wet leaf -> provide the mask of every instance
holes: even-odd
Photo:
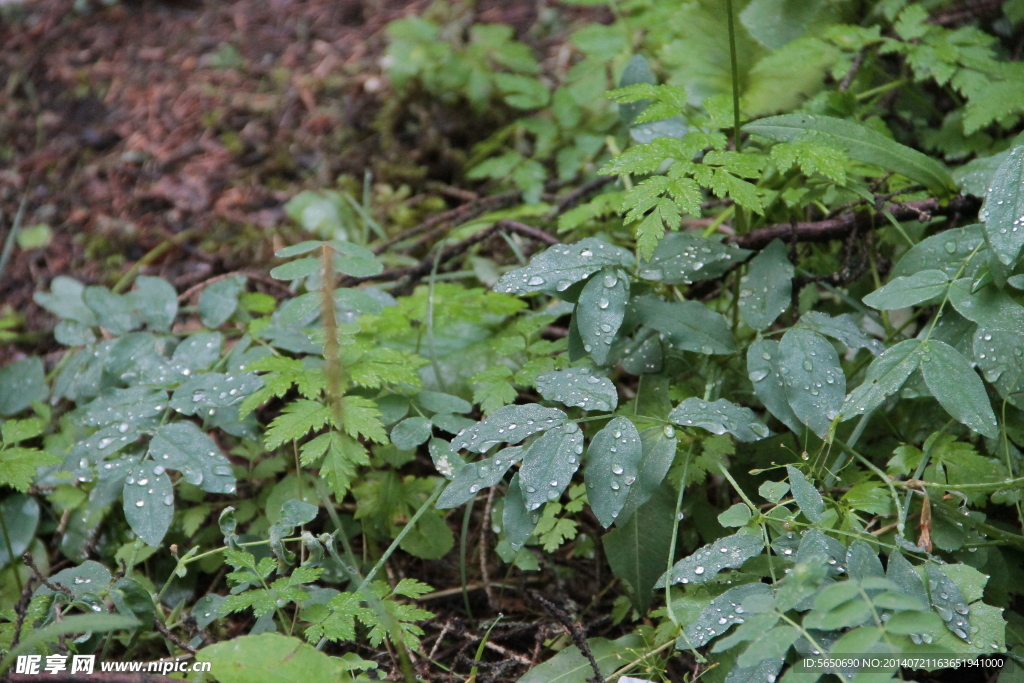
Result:
[[[912,275],[894,278],[887,284],[864,297],[863,302],[867,305],[879,310],[892,310],[904,308],[924,303],[937,298],[945,292],[949,278],[943,271],[931,269],[918,271]]]
[[[580,465],[580,459],[583,452],[583,434],[578,425],[574,423],[570,423],[548,431],[533,443],[522,457],[524,461],[519,473],[527,509],[535,510],[548,501],[557,499],[569,484],[573,475]]]
[[[851,314],[843,314],[833,317],[818,311],[807,311],[800,319],[797,326],[837,340],[852,349],[866,348],[875,356],[885,350],[884,345],[878,340],[868,336],[858,327]]]
[[[429,419],[422,417],[416,416],[407,418],[397,423],[392,429],[390,436],[392,443],[398,448],[404,450],[411,450],[430,439],[432,432],[432,425]]]
[[[42,307],[64,320],[71,320],[79,323],[86,327],[96,326],[98,322],[95,314],[85,303],[83,298],[85,286],[72,278],[64,276],[57,276],[52,280],[50,293],[36,292],[33,296],[33,300]]]
[[[587,659],[583,656],[574,644],[563,650],[547,661],[533,668],[517,681],[517,683],[585,683],[594,676],[593,668]],[[618,669],[634,660],[636,652],[642,650],[644,646],[642,638],[635,634],[630,634],[613,641],[602,638],[589,638],[587,642],[603,676],[608,676]]]
[[[14,557],[19,557],[28,550],[35,536],[40,516],[40,508],[35,499],[27,495],[18,493],[7,497],[0,501],[0,516],[3,520],[8,536],[4,534],[4,529],[0,527],[0,570],[11,562],[11,551]]]
[[[520,475],[518,471],[511,479],[504,498],[502,521],[502,526],[508,541],[513,550],[517,551],[523,547],[532,534],[540,518],[540,512],[536,510],[527,510],[524,492],[520,483]]]
[[[125,299],[133,310],[137,311],[139,316],[148,329],[157,332],[166,332],[170,330],[175,320],[178,310],[177,292],[171,284],[162,278],[147,276],[137,276],[133,291],[125,295]]]
[[[791,302],[794,267],[790,262],[786,245],[777,238],[749,262],[748,274],[741,279],[739,305],[744,321],[752,328],[759,331],[768,327],[783,313],[789,308]]]
[[[662,575],[655,587],[664,587],[667,581],[672,585],[678,584],[701,583],[711,581],[724,569],[740,567],[745,561],[760,554],[764,549],[764,542],[760,535],[739,532],[735,534],[718,539],[711,544],[703,546],[691,555],[679,561],[667,572]]]
[[[983,383],[967,359],[954,348],[940,341],[932,340],[922,345],[921,366],[925,382],[933,395],[951,416],[975,431],[993,438],[998,435],[998,424]]]
[[[701,647],[714,638],[725,633],[734,625],[744,623],[748,616],[742,602],[752,596],[771,597],[771,587],[764,583],[756,582],[733,587],[712,600],[695,621],[685,626],[686,637],[694,647]],[[676,648],[685,649],[689,647],[686,639],[680,637]]]
[[[616,520],[618,526],[630,520],[635,512],[651,497],[661,484],[675,459],[678,441],[673,427],[668,426],[646,429],[641,434],[642,455],[638,468],[637,478],[630,490]]]
[[[240,294],[244,291],[247,281],[246,276],[233,276],[233,277],[213,283],[204,288],[199,298],[198,309],[203,325],[215,329],[228,320],[237,308]]]
[[[181,472],[188,483],[198,486],[211,493],[234,493],[236,484],[230,463],[222,453],[217,445],[192,422],[182,421],[163,425],[157,432],[149,444],[149,454],[154,462],[154,470],[158,468],[172,469]]]
[[[780,364],[779,341],[758,338],[749,345],[747,353],[747,366],[748,376],[753,384],[755,393],[767,410],[795,433],[802,433],[803,427],[789,403]]]
[[[618,392],[613,382],[606,378],[595,375],[589,367],[575,367],[543,374],[536,379],[537,389],[545,399],[560,402],[568,406],[579,407],[585,410],[612,411],[618,406]]]
[[[602,544],[610,566],[615,575],[627,583],[631,590],[631,601],[642,614],[650,604],[654,586],[667,565],[673,528],[675,524],[675,492],[668,484],[658,488],[654,495],[625,523],[620,524],[603,536]]]
[[[618,267],[632,268],[634,257],[626,250],[612,246],[596,238],[586,238],[572,245],[556,245],[533,257],[528,266],[514,270],[501,277],[494,287],[494,291],[522,295],[538,291],[564,291],[577,282],[606,267]]]
[[[32,401],[45,400],[48,393],[45,380],[45,373],[42,360],[36,356],[15,361],[0,369],[0,416],[13,416],[29,407]]]
[[[802,472],[787,464],[786,469],[789,477],[792,495],[803,514],[812,522],[817,522],[821,520],[824,507],[824,502],[821,495],[814,486],[810,483]]]
[[[669,344],[681,350],[692,351],[708,355],[732,353],[735,349],[735,342],[728,324],[722,315],[695,301],[667,302],[650,295],[633,299],[632,305],[642,323],[662,333]]]
[[[465,449],[475,452],[481,453],[500,443],[516,444],[533,434],[560,426],[565,422],[566,415],[563,411],[534,404],[504,406],[496,410],[481,422],[460,432],[452,442],[452,447],[457,450]]]
[[[606,268],[595,275],[587,282],[580,294],[575,311],[576,324],[585,349],[597,365],[605,365],[611,345],[622,323],[629,297],[629,279],[623,271]]]
[[[649,260],[641,266],[639,274],[644,279],[662,282],[666,284],[688,284],[698,280],[716,278],[724,274],[736,263],[742,262],[751,252],[740,248],[734,244],[706,238],[686,232],[673,232],[666,235],[660,242]]]
[[[989,245],[1001,263],[1010,267],[1018,261],[1024,242],[1024,147],[1017,146],[1011,151],[992,176],[979,217],[984,223]]]
[[[972,630],[969,616],[971,609],[966,599],[955,582],[943,572],[942,568],[932,562],[928,562],[924,566],[930,603],[951,632],[964,641],[970,641]]]
[[[450,483],[437,500],[436,507],[440,509],[454,508],[470,500],[480,491],[498,484],[512,465],[523,458],[525,447],[511,447],[502,450],[490,458],[466,464],[459,469]]]
[[[903,341],[888,349],[872,361],[868,367],[863,383],[849,394],[842,406],[842,416],[844,420],[875,409],[888,397],[896,393],[919,364],[921,356],[921,341],[914,339]]]
[[[779,345],[779,362],[785,385],[787,399],[796,417],[822,439],[826,437],[833,420],[840,412],[846,394],[846,381],[837,353],[831,343],[816,333],[797,328],[786,331]]]
[[[706,401],[692,396],[678,405],[668,414],[668,419],[678,425],[686,427],[699,427],[716,434],[730,433],[741,441],[755,441],[768,436],[769,430],[754,414],[749,408],[739,406],[725,399]]]
[[[643,453],[640,435],[632,421],[624,417],[616,417],[594,436],[587,450],[587,464],[584,474],[587,487],[587,497],[593,511],[604,528],[611,525],[618,516],[637,477]]]
[[[174,513],[174,498],[173,489],[170,479],[163,468],[150,462],[137,465],[130,470],[124,484],[123,493],[123,508],[126,520],[132,529],[144,542],[153,547],[159,547],[171,523]]]

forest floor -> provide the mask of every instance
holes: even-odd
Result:
[[[300,238],[283,205],[301,190],[335,186],[338,176],[350,175],[360,187],[365,175],[391,188],[394,200],[421,217],[471,201],[479,188],[467,188],[459,173],[469,148],[504,122],[478,119],[431,102],[394,98],[381,67],[387,22],[427,8],[429,0],[343,0],[123,1],[110,6],[73,0],[41,0],[3,6],[0,25],[0,244],[24,205],[20,226],[49,225],[54,234],[45,246],[14,250],[0,277],[0,319],[15,319],[16,343],[0,344],[0,366],[23,355],[57,351],[50,332],[55,321],[31,299],[57,275],[69,275],[87,284],[112,284],[142,260],[141,273],[163,276],[181,291],[224,273],[244,272],[269,294],[288,295],[283,286],[266,276],[276,249]],[[510,680],[543,657],[542,644],[564,632],[569,619],[557,606],[517,590],[505,592],[497,575],[494,589],[471,591],[476,617],[507,616],[490,636],[482,680]],[[438,562],[404,568],[439,589],[423,606],[440,615],[426,626],[425,645],[435,659],[467,669],[480,642],[479,623],[464,619],[457,564]],[[609,580],[601,561],[565,558],[580,580],[565,586],[558,569],[533,578],[551,587],[557,601],[582,617],[588,635],[618,635],[608,616],[611,596],[600,590]],[[537,18],[537,2],[488,0],[476,3],[474,21],[509,23],[519,36],[528,35]],[[594,8],[564,8],[567,21],[602,19]],[[431,680],[450,680],[440,669],[420,661],[416,668]]]

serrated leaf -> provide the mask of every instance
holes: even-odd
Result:
[[[144,542],[153,547],[159,547],[172,521],[174,512],[174,500],[173,489],[170,479],[162,468],[155,473],[152,463],[144,463],[130,469],[123,488],[123,508],[126,520],[131,528]]]
[[[920,152],[900,144],[878,132],[854,122],[827,116],[799,114],[788,114],[758,120],[744,125],[746,132],[784,142],[800,140],[817,141],[843,149],[853,159],[880,167],[886,170],[898,173],[929,188],[934,193],[945,196],[956,192],[956,184],[943,164]]]
[[[587,497],[594,514],[605,528],[611,525],[618,516],[637,477],[643,453],[640,435],[631,420],[621,416],[613,419],[592,438],[586,454],[587,462],[584,474],[587,490]]]
[[[632,515],[629,520],[605,534],[602,539],[602,545],[613,573],[629,585],[633,604],[643,614],[651,602],[652,590],[668,561],[672,535],[675,524],[675,493],[669,485],[663,485],[656,490],[653,496]]]
[[[954,348],[940,341],[932,340],[923,344],[921,355],[921,367],[925,382],[932,394],[950,415],[973,430],[994,439],[999,433],[998,424],[983,383],[967,359]]]
[[[248,278],[239,275],[215,282],[205,287],[200,295],[198,302],[198,311],[204,325],[211,328],[216,328],[228,320],[237,308],[239,296],[244,291]]]
[[[912,339],[903,341],[888,349],[872,361],[867,369],[864,382],[849,394],[842,406],[842,419],[846,420],[859,414],[863,414],[878,407],[889,396],[897,392],[920,363],[922,343],[918,340]]]
[[[846,381],[837,353],[831,343],[818,334],[799,328],[792,328],[784,334],[779,345],[779,363],[784,381],[787,399],[797,418],[821,438],[826,438],[832,422],[842,407],[846,391]]]
[[[473,452],[481,453],[500,443],[516,444],[535,433],[555,428],[563,424],[567,417],[563,411],[534,404],[504,406],[496,410],[481,422],[460,432],[452,442],[452,447],[457,450],[467,449]]]
[[[865,304],[879,310],[892,310],[905,308],[923,303],[940,296],[945,292],[949,279],[942,270],[920,270],[909,276],[895,278],[885,285],[863,298]]]
[[[732,243],[726,243],[685,232],[674,232],[669,234],[660,242],[648,261],[641,265],[639,276],[645,279],[663,282],[667,284],[685,284],[704,279],[711,279],[722,276],[735,264],[743,261],[751,252]]]
[[[695,647],[701,647],[714,638],[725,633],[734,625],[744,623],[747,617],[742,604],[744,600],[753,596],[761,596],[770,597],[772,588],[765,583],[756,582],[733,587],[712,600],[701,612],[697,619],[685,627],[686,638],[679,637],[677,648],[684,649],[690,647],[689,642]]]
[[[540,512],[535,510],[528,510],[525,501],[525,495],[520,482],[520,475],[517,471],[511,479],[504,498],[502,521],[502,527],[507,540],[514,551],[518,551],[525,544],[532,534],[540,518]]]
[[[735,534],[718,539],[711,544],[703,546],[691,555],[679,561],[659,579],[655,587],[664,587],[668,581],[670,585],[680,584],[701,583],[711,581],[724,569],[740,567],[745,561],[760,554],[764,549],[764,543],[761,536],[740,532]]]
[[[983,221],[989,244],[1001,263],[1012,267],[1018,260],[1024,244],[1024,147],[1019,146],[1012,149],[992,176],[991,182],[985,197],[985,202],[979,214],[979,219]]]
[[[759,331],[768,327],[783,313],[788,309],[791,302],[794,269],[789,260],[787,247],[781,240],[775,239],[765,249],[751,260],[747,274],[741,278],[739,306],[745,322],[754,329]]]
[[[596,238],[586,238],[572,245],[556,245],[533,257],[528,266],[506,273],[495,285],[493,291],[523,295],[533,292],[548,290],[564,291],[577,282],[606,267],[620,267],[631,268],[634,262],[633,256],[625,250],[610,245]]]
[[[535,510],[548,501],[557,499],[569,484],[573,475],[580,465],[580,458],[583,452],[584,435],[576,423],[570,423],[546,432],[530,446],[523,456],[523,464],[519,472],[527,510]]]
[[[330,408],[322,403],[306,399],[298,399],[282,407],[282,413],[272,421],[266,432],[265,439],[265,446],[269,449],[276,448],[285,442],[300,438],[310,431],[324,426],[330,418]]]
[[[618,406],[618,394],[617,389],[611,380],[595,375],[588,367],[576,367],[543,374],[536,379],[537,389],[546,400],[557,401],[569,406],[579,407],[586,410],[612,411]]]
[[[522,447],[510,447],[500,451],[492,457],[463,465],[437,500],[436,507],[440,509],[454,508],[470,500],[480,491],[495,485],[500,482],[511,466],[522,459],[526,449]]]
[[[411,450],[428,440],[432,434],[432,426],[431,421],[423,417],[416,416],[402,420],[393,427],[389,438],[395,446],[404,450]]]
[[[786,468],[789,477],[791,490],[794,499],[804,516],[814,523],[821,520],[824,508],[824,501],[821,495],[800,470],[788,464]]]
[[[236,485],[230,464],[217,445],[192,422],[180,421],[167,424],[159,428],[149,445],[149,454],[156,466],[180,471],[187,482],[212,493],[234,493]]]
[[[606,269],[599,272],[590,279],[580,293],[574,315],[579,333],[585,349],[597,365],[605,365],[611,345],[622,323],[629,297],[629,281],[624,272]]]
[[[326,479],[332,490],[337,500],[343,499],[357,475],[359,466],[370,466],[369,456],[365,447],[358,441],[346,435],[334,431],[316,438],[329,437],[330,441],[320,468],[320,476]]]
[[[780,364],[779,341],[759,338],[750,344],[747,353],[747,366],[748,376],[753,384],[755,393],[768,411],[793,431],[797,433],[802,432],[802,425],[789,403]]]
[[[715,401],[705,401],[694,396],[683,401],[670,412],[668,419],[678,425],[688,427],[700,427],[716,434],[730,433],[741,441],[755,441],[768,436],[769,430],[754,414],[749,408],[737,405],[726,399],[719,399]]]
[[[732,353],[735,349],[735,342],[728,324],[722,315],[695,301],[667,302],[650,295],[633,299],[632,305],[642,323],[662,333],[669,344],[681,350],[692,351],[707,355]]]

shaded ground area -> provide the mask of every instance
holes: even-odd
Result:
[[[273,249],[273,236],[287,225],[282,205],[303,187],[331,187],[341,173],[360,180],[368,170],[375,181],[414,185],[402,198],[422,192],[427,180],[449,181],[458,170],[459,150],[491,129],[474,131],[450,112],[440,116],[430,104],[398,108],[379,66],[388,21],[425,9],[428,0],[239,0],[235,2],[124,2],[108,7],[69,0],[45,0],[8,8],[0,32],[0,225],[10,226],[23,198],[27,201],[23,226],[47,222],[56,232],[49,247],[15,254],[0,282],[0,302],[28,315],[28,330],[46,327],[31,303],[31,293],[57,274],[73,274],[86,282],[113,282],[131,263],[186,228],[193,231],[146,270],[185,288],[220,272],[267,263]],[[524,33],[536,18],[535,3],[494,2],[477,6],[478,20],[508,22]]]

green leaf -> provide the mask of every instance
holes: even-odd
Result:
[[[210,328],[216,328],[228,320],[237,308],[240,294],[244,291],[247,281],[246,276],[234,276],[214,283],[204,288],[199,298],[198,309],[203,324]]]
[[[587,450],[587,464],[584,474],[587,487],[587,497],[594,514],[605,529],[611,525],[618,516],[637,477],[643,454],[640,434],[630,419],[621,416],[613,419],[593,437]]]
[[[899,550],[894,550],[889,557],[886,570],[886,578],[899,586],[902,594],[912,598],[924,604],[929,604],[928,596],[919,574]]]
[[[642,323],[664,334],[669,344],[681,350],[692,351],[707,355],[732,353],[735,349],[735,342],[728,324],[722,315],[695,301],[666,302],[650,294],[633,300],[632,305]]]
[[[913,339],[903,341],[888,349],[872,361],[868,367],[863,383],[851,392],[843,404],[841,414],[843,420],[874,410],[889,396],[896,393],[919,364],[921,359],[922,343],[918,340]]]
[[[298,399],[283,406],[281,414],[272,421],[266,432],[265,439],[266,448],[271,449],[276,448],[287,441],[297,439],[305,435],[311,430],[323,427],[330,418],[330,411],[329,407],[319,402],[306,399]]]
[[[370,461],[366,448],[358,441],[348,436],[334,431],[327,434],[322,435],[316,439],[328,437],[329,441],[325,456],[319,472],[320,476],[326,479],[338,500],[343,499],[357,475],[359,466],[368,466]]]
[[[548,290],[564,291],[577,282],[606,267],[620,267],[631,268],[634,262],[633,256],[625,250],[608,244],[596,238],[586,238],[572,245],[556,245],[533,257],[528,266],[506,273],[494,286],[494,292],[514,293],[521,296],[532,292]]]
[[[177,292],[171,284],[162,278],[147,276],[138,276],[135,281],[134,289],[124,297],[132,309],[136,311],[144,324],[151,330],[161,332],[169,331],[175,320],[178,310]]]
[[[880,133],[854,122],[827,116],[799,114],[789,114],[757,120],[744,126],[746,132],[782,142],[792,142],[798,140],[812,140],[843,149],[855,160],[881,167],[886,170],[899,173],[916,182],[923,184],[933,192],[945,196],[956,192],[956,185],[948,171],[941,163],[922,153],[898,143]]]
[[[149,455],[158,467],[180,471],[187,482],[212,493],[234,493],[236,486],[230,463],[215,443],[192,422],[181,421],[167,424],[159,428],[149,445]]]
[[[685,626],[686,639],[680,637],[677,643],[677,649],[689,648],[688,640],[695,647],[703,646],[713,639],[729,630],[734,624],[743,623],[747,619],[742,603],[752,596],[771,597],[771,587],[764,583],[756,582],[733,587],[712,600],[701,612],[697,619]]]
[[[964,641],[971,640],[971,626],[969,616],[971,609],[966,599],[955,582],[950,579],[939,566],[929,561],[924,566],[931,604],[939,615],[949,630]]]
[[[777,503],[788,492],[790,487],[788,483],[784,482],[766,481],[761,484],[758,490],[759,494],[766,500],[773,503]]]
[[[737,263],[742,262],[751,252],[732,243],[725,243],[686,232],[674,232],[669,234],[660,242],[648,261],[641,265],[639,276],[648,280],[659,281],[668,284],[688,284],[698,280],[716,278],[722,276]]]
[[[445,393],[425,390],[421,390],[416,396],[415,399],[418,404],[425,409],[437,413],[445,413],[464,414],[472,411],[472,404],[460,397]]]
[[[824,503],[822,496],[813,485],[807,479],[803,473],[792,466],[787,464],[786,468],[789,478],[792,495],[804,516],[812,522],[819,522],[822,518]]]
[[[257,635],[241,636],[206,647],[196,653],[196,661],[209,662],[220,683],[304,683],[311,680],[326,681],[343,680],[345,667],[337,660],[322,653],[300,639],[275,633],[264,633]]]
[[[747,274],[741,280],[739,306],[745,322],[754,329],[759,331],[768,327],[783,313],[788,309],[791,302],[794,268],[789,260],[787,247],[781,240],[775,239],[765,249],[751,260]]]
[[[441,516],[429,510],[418,520],[414,526],[401,542],[399,547],[404,551],[418,558],[429,560],[437,560],[443,558],[452,548],[454,544],[454,535],[450,527]]]
[[[777,49],[804,34],[825,3],[821,0],[753,0],[739,15],[740,21],[754,39],[770,49]]]
[[[629,521],[637,510],[652,497],[661,485],[675,458],[678,442],[674,428],[667,426],[650,428],[641,433],[642,456],[638,468],[637,478],[630,489],[616,522],[618,527]]]
[[[1012,150],[993,175],[979,218],[984,224],[989,245],[1001,263],[1008,266],[1016,264],[1024,247],[1024,146],[1018,146]]]
[[[517,683],[587,683],[595,674],[589,662],[580,652],[576,646],[572,644],[547,661],[535,667],[518,679]],[[645,646],[642,638],[635,634],[629,634],[613,641],[602,638],[589,638],[587,642],[603,676],[607,676],[636,658],[636,653],[642,651]]]
[[[999,436],[998,424],[983,383],[967,359],[954,348],[940,341],[933,340],[922,344],[921,361],[922,374],[929,390],[950,415],[973,430],[991,438]]]
[[[851,314],[843,314],[833,317],[818,311],[809,311],[801,316],[797,326],[837,340],[852,349],[865,348],[876,356],[884,350],[884,346],[877,340],[869,337],[858,327]]]
[[[644,613],[651,602],[652,591],[668,562],[672,533],[675,523],[675,492],[668,484],[658,488],[654,495],[626,522],[617,526],[603,536],[602,543],[609,565],[616,576],[628,584],[631,590],[631,599],[639,612]]]
[[[111,575],[108,569],[96,561],[86,560],[82,564],[64,569],[51,576],[48,581],[50,585],[61,586],[69,590],[73,597],[77,598],[90,593],[97,594],[107,589],[111,582]],[[53,595],[55,591],[46,585],[41,585],[34,591],[33,596],[44,595]]]
[[[749,534],[741,531],[735,534],[718,539],[711,544],[701,547],[691,555],[679,561],[669,570],[663,573],[657,582],[656,587],[664,587],[667,581],[670,585],[710,582],[714,580],[718,573],[728,568],[739,568],[747,560],[760,554],[764,549],[764,542],[760,535]]]
[[[432,436],[432,425],[429,419],[417,416],[404,419],[395,425],[392,429],[390,436],[392,443],[400,449],[410,450],[427,441]]]
[[[747,353],[747,366],[748,376],[753,384],[755,393],[770,413],[782,422],[794,432],[801,433],[803,428],[799,419],[794,412],[787,397],[784,379],[780,364],[779,341],[759,338],[750,344]]]
[[[129,629],[139,626],[139,621],[131,617],[102,613],[104,614],[76,614],[62,617],[61,621],[52,623],[42,628],[31,630],[0,662],[0,673],[6,672],[15,661],[17,656],[45,643],[56,642],[59,636],[76,633],[100,633],[111,631]]]
[[[967,278],[962,278],[950,284],[949,299],[958,313],[981,326],[1007,330],[1018,330],[1024,328],[1024,307],[1019,304],[1005,291],[992,286],[985,287],[973,293],[972,281]]]
[[[836,351],[832,344],[816,333],[801,328],[792,328],[784,334],[779,345],[779,364],[784,380],[787,399],[797,418],[821,438],[825,438],[834,419],[842,408],[846,390],[846,380]]]
[[[169,406],[184,415],[199,415],[205,417],[213,416],[222,409],[231,408],[237,413],[236,406],[263,386],[263,380],[253,373],[226,374],[210,372],[204,372],[188,379],[173,394]]]
[[[741,441],[755,441],[768,436],[769,430],[754,414],[749,408],[737,405],[725,399],[721,399],[711,402],[692,397],[683,401],[670,412],[668,419],[678,425],[686,427],[699,427],[716,434],[730,433]]]
[[[718,515],[718,521],[723,527],[730,528],[736,528],[745,526],[751,518],[751,512],[749,507],[743,503],[737,503],[728,508],[723,512]]]
[[[575,316],[577,327],[586,350],[597,365],[606,365],[611,345],[622,323],[629,297],[629,279],[623,272],[606,269],[599,272],[588,281],[581,292],[575,310]]]
[[[138,311],[131,304],[127,297],[113,293],[105,287],[97,286],[89,286],[84,289],[83,299],[87,306],[95,313],[99,326],[116,336],[122,335],[140,326],[142,321]]]
[[[929,237],[916,244],[902,256],[890,275],[892,279],[909,276],[928,269],[937,269],[946,274],[948,278],[963,277],[973,278],[984,263],[987,250],[983,226],[975,224],[944,231]],[[965,261],[969,263],[963,271]]]
[[[48,394],[43,364],[40,358],[35,356],[15,361],[0,369],[0,416],[6,417],[16,415],[30,406],[32,402],[45,400]]]
[[[85,303],[83,297],[85,286],[76,280],[65,276],[58,276],[51,281],[51,293],[38,292],[34,293],[33,300],[42,307],[64,320],[69,320],[77,322],[87,327],[92,327],[98,324],[95,314]]]
[[[170,526],[174,513],[174,498],[173,489],[170,479],[161,465],[147,464],[138,465],[130,469],[123,488],[123,510],[128,524],[137,535],[150,546],[159,547]]]
[[[618,392],[613,382],[607,378],[593,374],[589,367],[576,367],[543,374],[536,379],[536,386],[541,395],[547,400],[560,402],[568,406],[576,406],[586,410],[613,411],[618,404]]]
[[[527,510],[535,510],[548,501],[557,499],[569,484],[573,475],[578,468],[583,450],[583,434],[577,423],[569,423],[560,428],[547,431],[529,447],[523,458],[523,464],[519,472]]]
[[[5,536],[4,529],[0,527],[0,570],[11,562],[12,557],[8,550],[13,551],[13,557],[19,557],[26,552],[34,539],[40,516],[40,507],[34,498],[21,494],[14,494],[6,497],[0,503],[0,516],[4,521],[5,528],[9,536]]]
[[[524,546],[532,534],[540,518],[540,512],[527,509],[524,492],[520,483],[520,475],[518,471],[511,479],[503,501],[502,527],[512,550],[517,551]]]
[[[865,304],[879,310],[892,310],[904,308],[927,302],[940,296],[945,292],[949,279],[942,270],[921,270],[909,276],[895,278],[885,285],[863,298]]]
[[[457,450],[466,449],[473,452],[482,453],[500,443],[516,444],[535,433],[555,428],[563,424],[567,416],[563,411],[534,404],[504,406],[496,410],[481,422],[460,432],[452,442],[452,447]]]
[[[456,472],[451,482],[442,493],[435,504],[438,509],[454,508],[472,499],[480,491],[495,485],[501,481],[511,466],[522,459],[525,451],[525,447],[510,447],[500,451],[493,457],[466,464]]]
[[[776,671],[780,668],[785,654],[800,635],[800,630],[790,624],[783,624],[773,628],[752,642],[737,659],[737,665],[742,668],[753,668],[763,661],[769,662]]]
[[[1001,397],[1005,399],[1011,404],[1020,407],[1024,406],[1023,398],[1019,393],[1024,377],[1024,356],[1021,352],[1024,347],[1018,332],[984,327],[977,327],[973,339],[973,357],[985,379],[997,389]]]
[[[270,272],[270,276],[276,279],[292,281],[308,277],[319,272],[321,267],[321,261],[316,258],[308,257],[295,260],[274,268]]]

